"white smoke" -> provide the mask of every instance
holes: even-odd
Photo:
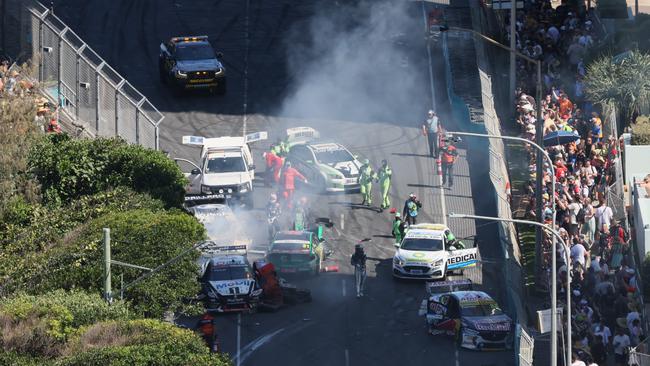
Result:
[[[412,61],[424,56],[409,54],[413,49],[407,42],[423,42],[423,38],[409,39],[405,34],[422,34],[422,19],[406,14],[410,2],[363,1],[355,5],[330,6],[325,9],[317,9],[308,26],[297,28],[287,40],[289,71],[293,80],[292,87],[280,110],[280,115],[286,117],[353,120],[358,121],[391,121],[404,117],[413,107],[412,99],[418,76]]]

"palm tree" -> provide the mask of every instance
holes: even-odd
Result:
[[[626,122],[634,114],[639,113],[642,107],[648,106],[650,99],[650,54],[645,54],[638,51],[630,51],[623,57],[614,58],[610,56],[604,56],[592,63],[588,66],[585,81],[586,96],[592,101],[607,110],[615,106],[624,114]]]

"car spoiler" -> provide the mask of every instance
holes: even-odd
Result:
[[[182,136],[182,145],[187,145],[204,146],[206,138],[202,136]],[[258,132],[252,133],[244,136],[245,143],[251,143],[268,139],[268,131],[260,131]]]
[[[198,248],[201,252],[209,254],[223,254],[228,253],[246,255],[247,253],[247,245],[231,245],[223,246],[219,245],[214,241],[205,241],[204,243],[198,246]]]
[[[286,130],[286,135],[287,141],[292,143],[301,142],[307,142],[311,141],[320,137],[320,133],[312,127],[293,127],[295,128],[290,128]]]
[[[472,289],[472,281],[469,279],[463,279],[461,280],[429,282],[426,283],[426,290],[429,295],[440,293],[450,292],[457,291],[467,291]]]

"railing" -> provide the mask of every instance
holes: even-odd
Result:
[[[108,137],[119,136],[127,141],[159,150],[159,125],[164,117],[147,99],[113,69],[56,16],[50,10],[37,1],[27,6],[31,26],[31,53],[38,62],[38,79],[45,94],[57,104],[68,118],[88,131],[91,135]]]

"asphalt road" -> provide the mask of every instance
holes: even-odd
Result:
[[[450,128],[459,128],[446,119],[448,113],[442,85],[444,76],[440,50],[433,46],[429,59],[423,37],[423,5],[418,2],[395,1],[385,6],[362,7],[348,1],[231,0],[112,0],[57,0],[54,12],[166,115],[161,127],[161,147],[175,157],[196,158],[199,151],[179,145],[182,135],[224,136],[264,130],[277,137],[286,127],[313,126],[325,137],[344,144],[351,150],[376,164],[387,158],[394,169],[391,199],[399,211],[410,191],[418,195],[424,204],[420,222],[444,222],[444,209],[449,208],[466,213],[489,211],[489,201],[480,199],[485,170],[481,150],[467,150],[468,143],[462,145],[454,189],[441,190],[433,159],[426,157],[427,145],[418,128],[427,110],[434,105]],[[451,339],[428,336],[417,310],[425,294],[423,283],[394,281],[389,274],[393,252],[389,213],[357,206],[359,195],[308,195],[318,215],[332,218],[336,228],[326,233],[334,253],[327,263],[339,265],[340,271],[309,279],[295,279],[296,283],[312,290],[314,303],[295,306],[270,314],[219,316],[218,327],[223,349],[237,357],[236,364],[253,365],[391,365],[396,363],[414,365],[513,365],[513,352],[480,353],[456,349]],[[159,42],[172,36],[207,34],[215,48],[224,53],[228,76],[228,94],[222,97],[194,93],[178,98],[158,82],[157,63]],[[374,239],[364,247],[371,260],[365,298],[354,297],[352,269],[348,265],[355,241],[364,237]],[[500,253],[490,226],[477,228],[472,221],[452,220],[449,224],[459,237],[474,235],[478,229],[481,256],[489,261]],[[500,300],[498,270],[487,264],[465,273]],[[254,210],[243,219],[248,227],[259,227],[262,211]],[[270,191],[256,184],[255,205],[262,207]],[[263,166],[260,154],[266,143],[256,146],[256,166]],[[251,232],[256,250],[267,245]],[[380,203],[376,192],[374,205]]]

